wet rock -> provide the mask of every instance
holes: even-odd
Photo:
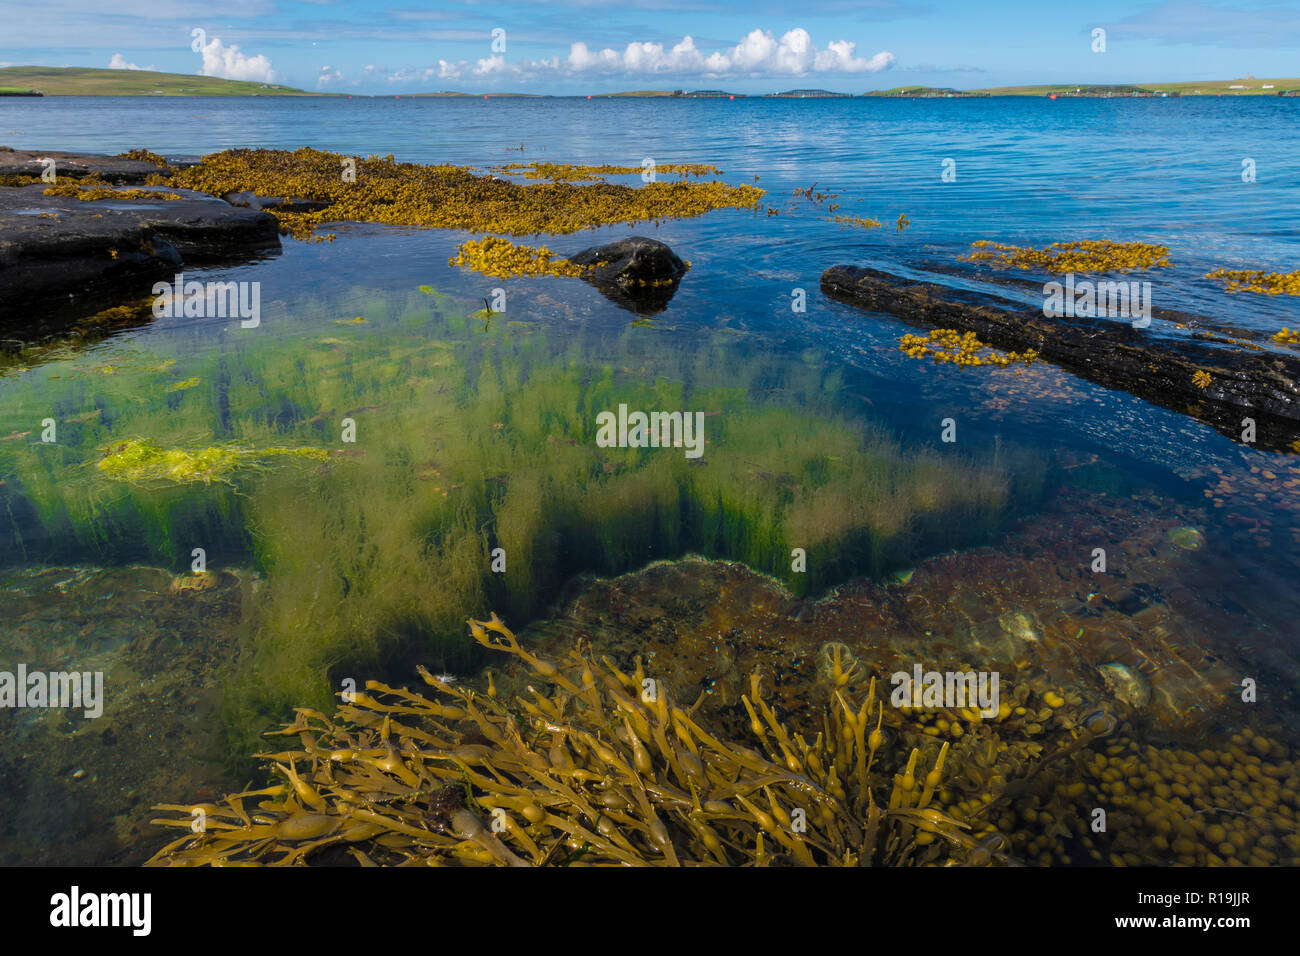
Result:
[[[192,191],[167,187],[166,191],[182,195],[181,200],[134,199],[87,201],[68,196],[45,196],[45,185],[0,188],[0,319],[30,314],[34,305],[44,306],[54,301],[91,301],[108,295],[137,298],[149,295],[153,280],[170,276],[186,265],[249,258],[279,248],[278,221],[270,213],[234,207],[218,199]]]
[[[677,290],[681,278],[687,270],[686,264],[665,244],[653,239],[635,236],[605,245],[588,249],[569,257],[569,261],[589,268],[585,278],[610,299],[621,307],[640,314],[651,314],[663,311]]]
[[[56,177],[78,179],[94,174],[109,182],[127,184],[141,184],[148,176],[156,174],[170,175],[169,171],[163,169],[150,162],[95,154],[85,154],[56,151],[6,150],[0,151],[0,176],[9,175],[40,176],[48,167],[43,159],[54,159]]]
[[[249,191],[226,193],[222,198],[233,206],[261,210],[284,212],[310,212],[328,208],[331,202],[294,198],[285,198],[261,196]]]
[[[1228,349],[1211,342],[1157,337],[1150,329],[1134,329],[1129,322],[1105,318],[1045,318],[1041,309],[1029,309],[1019,302],[870,269],[838,264],[823,272],[820,284],[823,294],[873,312],[888,314],[923,328],[950,328],[975,333],[982,342],[1007,351],[1035,350],[1039,357],[1106,387],[1124,390],[1151,402],[1205,422],[1237,441],[1241,440],[1244,416],[1257,420],[1256,444],[1279,450],[1300,438],[1300,356],[1267,350]]]

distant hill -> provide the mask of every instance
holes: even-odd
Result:
[[[1095,84],[1061,84],[991,88],[975,91],[997,96],[1012,95],[1043,96],[1047,95],[1068,96],[1119,96],[1136,90],[1138,95],[1276,95],[1283,90],[1300,88],[1300,79],[1292,78],[1270,79],[1264,77],[1228,80],[1186,81],[1162,83],[1142,83],[1127,87],[1106,86]]]
[[[909,87],[898,87],[886,90],[867,92],[865,96],[886,97],[915,97],[938,98],[965,97],[987,97],[990,93],[979,91],[967,91],[950,88],[938,88],[922,86],[913,86]]]
[[[313,93],[285,86],[201,76],[138,70],[95,68],[17,66],[0,69],[0,87],[35,90],[47,96],[72,95],[258,96],[303,96],[338,95]]]

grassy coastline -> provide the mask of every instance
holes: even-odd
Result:
[[[6,88],[27,89],[49,96],[320,96],[338,96],[334,94],[314,93],[276,84],[231,80],[213,77],[139,70],[96,68],[14,66],[0,69],[0,91]]]
[[[387,95],[312,92],[281,85],[155,71],[25,65],[0,68],[0,95],[91,96],[161,95],[166,96],[319,96],[388,99]],[[1103,95],[1104,85],[1059,83],[960,90],[913,85],[855,93],[831,91],[794,91],[759,93],[734,93],[712,90],[642,90],[558,95],[518,92],[469,92],[455,91],[395,93],[396,98],[491,98],[572,98],[605,99],[618,98],[719,99],[863,97],[898,97],[1073,96]],[[1300,78],[1253,78],[1125,84],[1157,96],[1200,96],[1276,95],[1285,90],[1300,90]],[[791,93],[816,93],[801,97]]]

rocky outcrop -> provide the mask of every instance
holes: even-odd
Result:
[[[651,314],[663,311],[675,293],[688,266],[667,245],[657,240],[635,236],[602,246],[590,248],[568,258],[570,262],[588,268],[584,278],[619,306],[639,314]]]
[[[121,199],[85,201],[69,196],[45,196],[45,185],[0,188],[0,320],[31,312],[34,307],[98,302],[107,297],[137,297],[147,295],[155,278],[169,276],[184,266],[206,262],[245,259],[279,249],[278,222],[270,213],[234,207],[221,200],[188,190],[160,187],[158,191],[181,195],[179,200]]]
[[[837,265],[823,272],[820,285],[824,294],[873,312],[886,313],[923,328],[951,328],[975,333],[980,340],[1000,349],[1015,351],[1036,350],[1041,358],[1101,385],[1127,391],[1148,401],[1204,421],[1235,440],[1242,441],[1245,417],[1256,421],[1256,443],[1266,448],[1285,449],[1300,438],[1300,355],[1196,340],[1159,337],[1149,329],[1135,329],[1127,321],[1099,318],[1045,318],[1043,312],[1006,299],[850,265]]]
[[[41,176],[49,167],[43,160],[54,160],[55,177],[79,179],[95,174],[107,182],[126,184],[142,184],[149,175],[171,173],[150,162],[102,155],[73,153],[58,151],[28,151],[0,147],[0,176],[10,175]]]

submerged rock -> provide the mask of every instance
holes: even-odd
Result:
[[[1189,526],[1171,529],[1167,533],[1167,537],[1178,548],[1185,551],[1196,551],[1205,546],[1205,536],[1199,529]]]
[[[1151,691],[1149,683],[1140,672],[1124,664],[1113,661],[1099,666],[1097,669],[1112,694],[1123,703],[1136,710],[1143,710],[1151,700]]]
[[[688,267],[667,245],[657,240],[635,236],[602,246],[590,248],[570,257],[569,262],[588,268],[584,278],[619,306],[639,314],[656,313],[666,309]]]
[[[1021,611],[1005,612],[999,616],[999,624],[1005,632],[1026,643],[1036,643],[1040,641],[1039,633],[1028,615]]]
[[[823,272],[820,284],[823,294],[873,312],[887,314],[928,329],[942,328],[974,333],[980,341],[998,349],[1023,352],[1032,349],[1039,358],[1106,387],[1123,390],[1158,405],[1205,422],[1237,441],[1242,440],[1244,417],[1257,421],[1256,444],[1278,450],[1300,439],[1300,356],[1269,350],[1229,349],[1214,341],[1164,339],[1124,321],[1097,317],[1044,318],[1043,310],[1004,298],[849,265],[836,265]]]

